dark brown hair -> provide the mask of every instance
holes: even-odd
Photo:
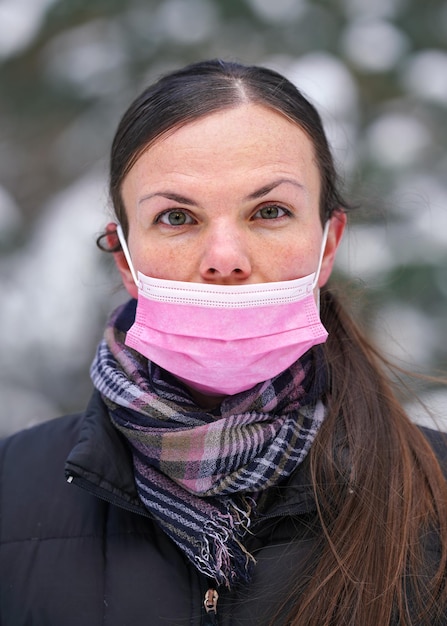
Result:
[[[384,626],[394,622],[403,626],[441,623],[437,612],[445,608],[446,594],[445,571],[447,556],[447,488],[436,458],[421,432],[408,418],[397,400],[384,367],[385,362],[354,323],[331,290],[324,288],[321,297],[321,317],[330,336],[324,347],[330,382],[327,418],[310,452],[310,464],[317,506],[321,543],[306,577],[291,583],[287,606],[291,607],[287,623],[293,626]],[[319,114],[293,84],[276,72],[263,68],[213,60],[192,65],[163,77],[139,96],[123,116],[114,139],[111,153],[110,192],[117,216],[127,236],[128,224],[121,196],[123,179],[138,157],[160,136],[208,114],[247,102],[261,104],[281,113],[301,127],[311,139],[321,178],[320,216],[323,223],[337,210],[346,210],[346,205],[339,191],[334,165]],[[439,548],[438,558],[431,570],[427,569],[424,539],[431,530],[435,533]]]
[[[322,536],[319,558],[309,566],[307,586],[298,580],[289,602],[295,601],[287,622],[291,626],[373,626],[377,625],[422,626],[442,626],[446,623],[447,505],[446,482],[434,452],[417,426],[411,422],[398,400],[391,381],[400,378],[394,366],[379,354],[329,288],[324,287],[320,295],[322,321],[330,334],[324,348],[330,379],[327,416],[320,432],[310,451],[311,472],[318,512],[318,523]]]

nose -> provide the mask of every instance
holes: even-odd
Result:
[[[226,228],[222,226],[214,229],[212,233],[209,233],[205,241],[204,248],[200,264],[200,275],[202,280],[209,282],[228,284],[237,284],[246,280],[250,277],[252,270],[249,254],[246,243],[242,235],[233,228]]]

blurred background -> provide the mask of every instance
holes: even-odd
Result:
[[[338,260],[337,273],[354,293],[355,310],[382,349],[397,362],[419,372],[435,373],[447,367],[447,0],[145,0],[0,0],[0,436],[68,411],[83,410],[91,391],[88,370],[108,312],[125,298],[110,258],[96,250],[95,239],[111,216],[107,190],[107,163],[109,148],[119,118],[135,96],[161,73],[203,58],[216,57],[269,66],[285,74],[317,105],[325,124],[348,198],[357,206]],[[446,393],[428,384],[417,388],[440,418],[447,401]],[[414,419],[424,419],[416,410]]]

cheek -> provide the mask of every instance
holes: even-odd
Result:
[[[144,248],[139,250],[135,257],[135,263],[138,269],[146,275],[156,278],[171,280],[179,280],[186,281],[190,280],[191,268],[193,261],[191,251],[187,254],[178,247],[174,249],[165,243],[152,245],[148,243]]]
[[[277,281],[291,280],[305,276],[315,271],[318,261],[318,251],[314,241],[298,240],[296,239],[289,242],[284,242],[271,248],[265,247],[261,249],[260,261],[271,282]]]
[[[295,254],[285,255],[281,260],[281,275],[280,280],[291,280],[302,277],[308,274],[312,271],[308,266],[306,262],[306,258],[299,254]]]

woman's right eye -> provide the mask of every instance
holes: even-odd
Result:
[[[160,223],[171,226],[180,226],[188,224],[193,224],[194,222],[193,218],[186,211],[180,210],[171,209],[171,210],[166,211],[157,216],[156,223]]]

